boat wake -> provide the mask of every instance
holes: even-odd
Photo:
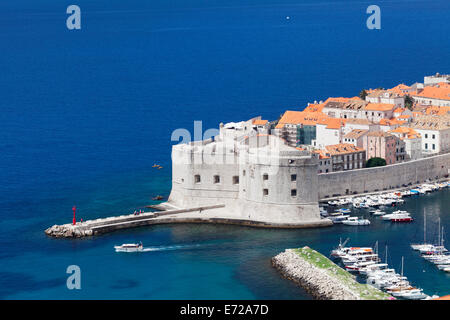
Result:
[[[201,244],[191,244],[189,245],[172,245],[168,246],[148,247],[144,247],[141,252],[149,252],[162,251],[181,250],[186,250],[198,248],[202,246]]]

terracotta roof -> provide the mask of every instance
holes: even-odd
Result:
[[[421,92],[414,95],[414,96],[418,97],[434,99],[445,100],[450,100],[450,86],[443,85],[445,86],[426,86]]]
[[[282,128],[286,124],[295,124],[312,125],[316,125],[318,121],[328,119],[328,116],[320,112],[307,112],[293,111],[287,110],[283,115],[278,124],[275,128]]]
[[[423,115],[419,116],[409,125],[410,127],[415,129],[432,130],[445,130],[450,129],[450,114],[446,114],[448,115],[443,115],[439,116],[435,115]]]
[[[401,125],[406,123],[408,121],[406,120],[402,120],[394,118],[390,119],[389,119],[384,118],[380,120],[379,124],[383,126]]]
[[[323,103],[319,104],[310,104],[302,111],[307,112],[322,112],[322,110],[325,104]]]
[[[268,120],[263,120],[259,119],[261,120],[254,120],[253,123],[255,125],[264,125],[268,123]]]
[[[373,111],[390,111],[394,109],[396,105],[392,104],[376,103],[370,103],[366,105],[364,109],[366,110]]]
[[[393,136],[392,134],[382,131],[372,131],[368,133],[367,136],[374,137],[388,137]]]
[[[411,91],[411,87],[404,84],[400,84],[392,88],[387,90],[388,91],[392,92],[399,95],[399,96],[403,96],[411,93],[408,92]]]
[[[386,97],[386,93],[388,94],[388,98],[398,97],[401,96],[397,93],[389,90],[384,90],[374,89],[376,90],[372,90],[368,93],[368,97],[376,98],[379,97],[384,98]]]
[[[345,135],[344,138],[353,139],[357,139],[362,136],[369,132],[368,130],[354,129]]]
[[[354,146],[353,144],[341,143],[342,144],[331,145],[325,146],[326,151],[331,155],[337,155],[348,154],[352,153],[365,151],[364,149]]]
[[[325,119],[321,119],[316,123],[319,125],[326,125],[326,128],[329,129],[340,129],[345,123],[346,119],[336,118],[327,118]]]
[[[435,115],[445,115],[450,112],[450,106],[431,106],[426,109],[426,114]]]
[[[325,151],[326,150],[314,150],[313,153],[315,153],[319,154],[319,159],[328,159],[331,157],[327,155]]]
[[[397,135],[397,133],[402,140],[406,138],[409,139],[415,139],[420,137],[420,134],[415,131],[414,129],[407,127],[399,127],[395,129],[388,132],[396,135]]]

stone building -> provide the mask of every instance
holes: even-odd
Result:
[[[367,160],[371,158],[377,157],[385,159],[388,165],[404,161],[406,157],[405,147],[405,143],[395,135],[382,131],[374,131],[367,134],[364,139],[364,148],[366,151],[366,156]]]
[[[342,143],[343,144],[330,145],[325,147],[325,154],[330,157],[331,157],[332,171],[342,171],[363,168],[365,165],[365,155],[366,151],[364,149],[357,147],[352,144]]]
[[[318,225],[330,223],[320,219],[317,194],[317,171],[318,159],[308,151],[302,151],[287,145],[284,140],[272,135],[260,134],[251,127],[253,119],[246,122],[236,123],[231,126],[221,125],[219,135],[212,139],[173,146],[172,153],[173,170],[172,179],[172,189],[168,203],[173,206],[182,208],[205,205],[225,204],[222,215],[235,219],[248,219],[270,223],[306,223]]]

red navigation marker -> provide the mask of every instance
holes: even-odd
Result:
[[[76,206],[73,206],[72,211],[73,209],[73,225],[77,224],[76,223]]]

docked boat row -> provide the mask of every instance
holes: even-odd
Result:
[[[370,225],[370,220],[349,215],[350,209],[340,209],[335,212],[331,213],[323,212],[321,210],[321,215],[331,220],[335,224],[356,225],[354,226],[366,225]],[[385,212],[378,209],[370,211],[371,214],[375,216],[380,216],[384,220],[388,220],[392,222],[412,222],[414,219],[411,217],[409,212],[402,210],[398,210],[388,214]]]
[[[403,197],[408,197],[410,196],[424,194],[446,188],[450,187],[450,182],[442,182],[444,183],[423,184],[413,189],[401,191],[384,193],[372,195],[349,197],[344,198],[337,200],[328,201],[327,204],[331,206],[345,206],[350,205],[356,208],[374,208],[390,206],[395,206],[404,203]]]
[[[444,243],[444,228],[440,226],[440,220],[439,218],[438,235],[438,244],[433,244],[427,243],[426,236],[426,216],[424,213],[424,239],[423,243],[419,244],[411,244],[411,248],[416,251],[420,253],[422,258],[434,264],[440,270],[450,273],[450,252],[445,248]]]
[[[389,268],[387,261],[387,246],[386,249],[386,256],[384,264],[378,256],[378,243],[376,243],[375,248],[369,247],[345,247],[348,239],[344,243],[340,243],[338,247],[330,253],[332,257],[341,261],[347,271],[359,274],[365,277],[367,283],[390,294],[396,298],[412,300],[431,299],[431,297],[425,294],[422,289],[412,286],[403,273],[404,260],[402,256],[402,270],[400,274],[396,273],[395,269]]]

